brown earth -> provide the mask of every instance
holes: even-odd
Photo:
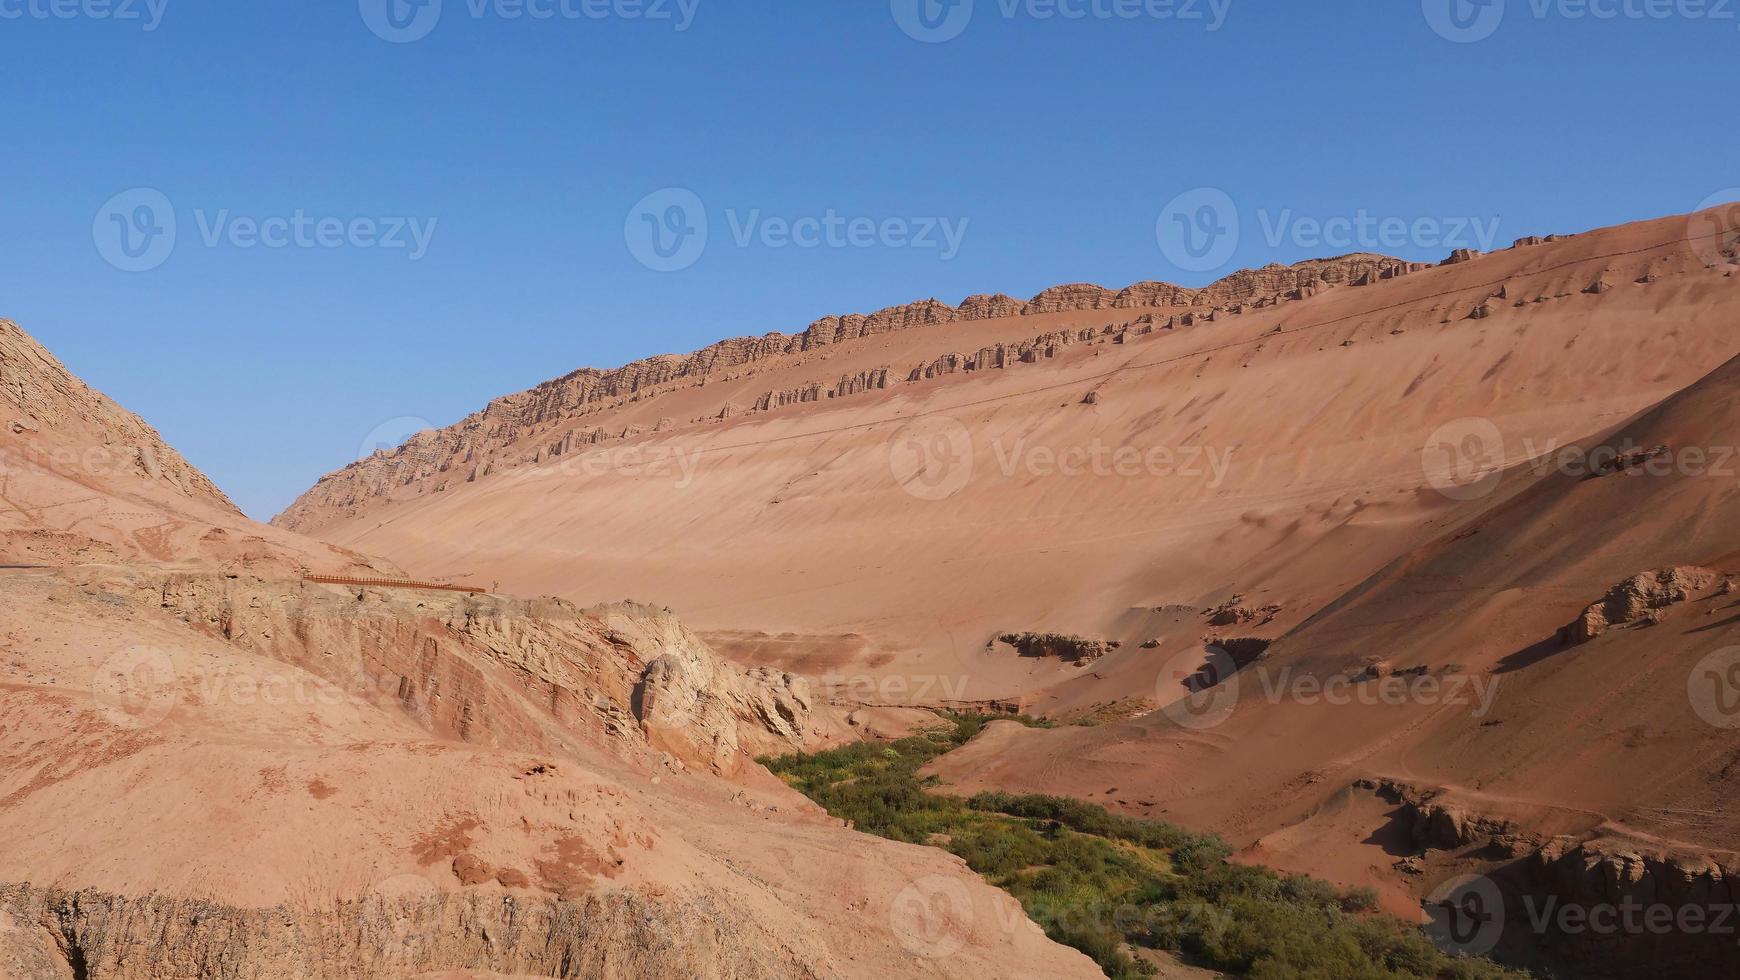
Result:
[[[1089,959],[1048,941],[1006,897],[943,852],[856,835],[772,778],[752,758],[851,738],[851,727],[799,676],[728,664],[665,609],[628,603],[582,609],[569,602],[406,588],[315,585],[308,572],[395,578],[396,566],[250,522],[140,421],[78,382],[10,322],[0,329],[0,448],[6,464],[0,523],[0,923],[0,976],[25,980],[337,977],[805,977],[1013,975],[1099,976]]]
[[[1735,443],[1740,346],[1735,214],[1713,211],[1554,238],[1424,268],[1358,256],[1302,273],[1272,267],[1207,289],[1060,287],[1025,303],[978,297],[955,307],[932,302],[607,372],[572,374],[324,479],[278,520],[338,545],[389,555],[418,576],[469,575],[591,602],[627,592],[671,603],[734,659],[807,674],[819,689],[875,705],[997,704],[1100,725],[1039,730],[1000,725],[935,767],[956,787],[1058,791],[1228,834],[1252,859],[1378,887],[1403,912],[1438,881],[1394,866],[1419,852],[1498,846],[1479,868],[1521,863],[1558,894],[1731,895],[1740,828],[1731,806],[1740,736],[1699,713],[1699,666],[1740,643],[1730,577],[1740,572]],[[1209,717],[1155,710],[1178,702],[1215,649],[1239,669],[1240,695],[1218,715],[1209,690]],[[1021,632],[1101,638],[1122,644],[1084,666],[1019,655],[990,639]],[[1417,817],[1458,827],[1449,836],[1396,831]],[[1327,682],[1349,695],[1344,705],[1313,694]]]

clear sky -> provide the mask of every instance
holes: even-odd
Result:
[[[576,369],[695,348],[726,336],[800,328],[821,315],[992,290],[1027,296],[1058,282],[1208,281],[1238,267],[1366,248],[1435,261],[1455,247],[1683,212],[1740,181],[1740,134],[1730,118],[1740,26],[1731,0],[1344,0],[973,0],[422,0],[0,0],[0,307],[89,381],[147,418],[256,517],[268,518],[400,417],[447,425],[500,395]]]

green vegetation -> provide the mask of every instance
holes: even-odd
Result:
[[[860,830],[895,840],[945,847],[998,887],[1012,894],[1053,939],[1089,954],[1113,980],[1151,976],[1154,969],[1129,953],[1130,946],[1173,951],[1202,966],[1261,980],[1302,977],[1308,980],[1493,980],[1523,977],[1483,960],[1452,958],[1441,953],[1417,927],[1375,912],[1376,894],[1369,889],[1344,891],[1322,881],[1227,862],[1231,849],[1216,836],[1192,833],[1167,823],[1118,815],[1096,805],[1068,798],[985,793],[966,800],[932,793],[917,772],[926,762],[968,741],[984,727],[986,717],[955,715],[951,725],[887,744],[859,743],[832,751],[762,760],[769,769],[839,818],[852,820]]]

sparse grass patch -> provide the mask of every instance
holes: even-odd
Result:
[[[917,776],[924,764],[972,739],[992,719],[984,716],[948,715],[950,724],[887,744],[860,743],[826,752],[761,760],[790,785],[862,831],[918,845],[944,834],[947,848],[993,884],[1011,893],[1052,939],[1087,953],[1114,980],[1152,976],[1153,968],[1129,955],[1125,944],[1174,951],[1203,966],[1263,980],[1510,980],[1525,977],[1487,961],[1447,957],[1415,926],[1375,912],[1376,894],[1369,889],[1342,890],[1325,882],[1227,862],[1232,849],[1217,836],[1190,832],[1169,823],[1120,815],[1085,801],[1052,796],[982,793],[966,800],[930,792],[933,781]]]

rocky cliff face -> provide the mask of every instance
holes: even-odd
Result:
[[[216,485],[166,443],[152,427],[76,377],[13,322],[0,320],[0,494],[7,505],[0,509],[0,564],[49,565],[106,562],[199,560],[218,566],[289,573],[298,569],[363,570],[380,567],[361,556],[259,525],[246,519]]]
[[[1639,574],[1612,588],[1601,600],[1587,607],[1577,620],[1560,631],[1561,641],[1567,645],[1579,645],[1593,640],[1612,629],[1635,625],[1653,625],[1660,620],[1658,611],[1689,600],[1696,594],[1706,592],[1720,580],[1725,586],[1731,578],[1710,569],[1691,566],[1678,566]]]
[[[150,425],[72,375],[62,364],[12,321],[0,319],[0,414],[0,452],[8,470],[26,467],[76,474],[93,469],[130,476],[140,487],[151,485],[202,500],[236,513],[235,506],[212,482],[172,449]]]
[[[650,744],[687,763],[724,775],[735,775],[752,757],[806,750],[843,737],[843,725],[827,713],[805,679],[767,667],[740,670],[717,657],[701,640],[668,613],[633,604],[597,609],[612,641],[662,652],[647,664],[636,691],[635,713]]]
[[[856,836],[751,764],[752,755],[825,745],[828,714],[797,677],[728,665],[664,609],[626,603],[584,610],[563,602],[107,566],[7,576],[0,635],[24,651],[0,661],[0,729],[0,976],[25,980],[181,980],[194,977],[793,977],[1003,975],[1034,961],[1050,976],[1095,976],[1088,959],[1050,943],[1000,895],[942,852]],[[896,914],[916,884],[937,879],[971,903],[959,952],[935,959]]]
[[[626,892],[583,896],[571,901],[411,890],[407,893],[380,892],[319,908],[297,903],[258,909],[172,896],[131,897],[93,890],[73,892],[17,884],[0,886],[0,971],[11,980],[148,980],[205,977],[251,980],[317,977],[333,980],[474,976],[701,978],[817,978],[831,975],[780,954],[776,947],[735,932],[736,916],[709,896],[662,899]]]
[[[873,336],[957,322],[1097,310],[1183,309],[1183,325],[1214,322],[1218,311],[1232,312],[1305,297],[1324,285],[1367,285],[1424,267],[1379,255],[1358,254],[1239,272],[1201,290],[1148,280],[1117,291],[1089,283],[1055,286],[1024,302],[1002,294],[970,296],[957,308],[932,298],[871,313],[823,317],[798,334],[777,333],[725,340],[688,355],[666,355],[637,361],[615,370],[583,369],[523,392],[496,399],[483,410],[448,428],[420,433],[395,450],[384,451],[324,477],[273,522],[291,530],[311,531],[336,515],[348,516],[405,487],[451,486],[587,446],[640,434],[628,427],[589,424],[590,418],[722,375],[742,376],[772,363]],[[820,376],[801,386],[767,392],[747,410],[762,411],[888,387],[889,372],[840,379]],[[955,369],[941,363],[891,368],[893,377],[921,381],[962,370],[973,356],[962,354]],[[722,402],[704,416],[713,421],[737,414],[738,405]]]
[[[1620,828],[1564,837],[1530,833],[1508,817],[1482,812],[1478,800],[1461,799],[1454,791],[1416,786],[1395,780],[1365,780],[1358,785],[1399,806],[1419,854],[1405,861],[1410,874],[1425,875],[1428,884],[1465,879],[1470,869],[1480,872],[1471,885],[1496,898],[1497,928],[1493,940],[1508,960],[1580,977],[1601,978],[1647,975],[1715,980],[1732,975],[1733,932],[1720,924],[1740,916],[1740,885],[1734,852],[1709,853],[1674,847],[1664,841],[1627,837]]]
[[[247,521],[137,420],[79,383],[19,333],[4,332],[5,401],[26,410],[5,437],[40,436],[57,447],[145,445],[163,476],[89,466],[8,469],[0,541],[37,547],[43,561],[0,577],[0,977],[45,980],[331,977],[792,977],[1006,975],[1030,964],[1047,976],[1094,977],[1091,960],[1051,943],[1000,894],[944,853],[856,835],[752,764],[753,755],[826,745],[832,716],[794,676],[740,669],[717,657],[667,610],[627,603],[584,610],[558,599],[523,600],[403,586],[352,587],[313,583],[308,572],[394,577],[373,561]],[[937,878],[966,900],[948,957],[932,956],[900,913],[919,884]]]
[[[583,609],[561,599],[520,600],[499,596],[279,582],[263,579],[191,574],[141,578],[135,584],[143,599],[230,643],[314,673],[341,689],[379,697],[441,735],[488,744],[534,745],[552,751],[571,741],[571,733],[550,726],[550,718],[627,750],[663,752],[677,763],[733,776],[756,756],[813,749],[843,739],[846,728],[815,701],[802,678],[766,669],[745,670],[725,662],[667,609],[630,602]],[[509,668],[512,688],[538,708],[504,694],[498,670]]]

